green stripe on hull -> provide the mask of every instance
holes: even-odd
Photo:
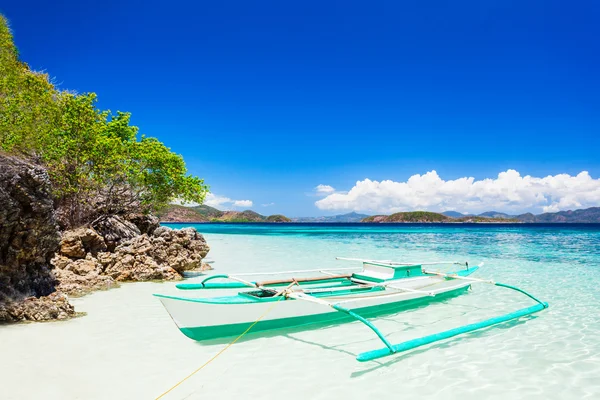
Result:
[[[238,282],[200,282],[198,283],[181,283],[176,285],[177,288],[183,290],[221,289],[250,288],[248,285]],[[302,282],[298,285],[301,287],[318,287],[322,285],[332,285],[332,287],[343,286],[349,286],[353,284],[348,278],[332,278],[334,279],[325,278],[321,280],[312,282]],[[265,287],[284,287],[289,285],[289,282],[284,283],[266,284]],[[222,278],[222,275],[215,275],[216,278]],[[252,282],[251,283],[256,284],[256,282]]]
[[[333,312],[313,315],[283,318],[274,320],[260,321],[253,327],[250,333],[254,333],[276,329],[298,327],[300,326],[326,324],[332,322],[340,323],[345,322],[356,321],[356,319],[346,314],[338,312]],[[428,303],[435,302],[462,294],[470,286],[466,286],[432,297],[425,297],[411,300],[407,300],[381,305],[353,309],[351,310],[364,317],[371,317],[389,314],[416,307]],[[240,334],[246,330],[253,322],[242,323],[223,325],[179,328],[181,332],[191,339],[198,341],[203,341],[235,336]]]

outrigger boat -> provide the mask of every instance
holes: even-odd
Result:
[[[236,336],[246,332],[251,328],[253,333],[263,331],[319,323],[360,321],[372,330],[384,344],[383,348],[358,354],[357,361],[369,361],[514,319],[540,311],[548,307],[547,303],[541,301],[521,289],[489,280],[469,277],[481,267],[457,262],[408,263],[385,260],[370,260],[337,258],[341,260],[362,262],[362,270],[357,272],[346,272],[357,268],[325,269],[227,275],[212,275],[197,283],[182,283],[177,285],[177,289],[188,290],[233,289],[251,289],[229,296],[203,298],[181,297],[156,294],[182,333],[194,340],[201,341]],[[536,302],[533,306],[487,320],[397,344],[391,344],[385,337],[366,317],[391,313],[428,302],[463,294],[474,283],[487,283],[521,292]],[[241,276],[286,275],[320,271],[321,276],[304,278],[293,278],[259,281],[248,281]],[[445,273],[428,269],[443,264],[464,266],[457,271]]]

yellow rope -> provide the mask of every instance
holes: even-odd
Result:
[[[198,372],[214,360],[223,353],[230,347],[246,334],[263,318],[271,311],[275,308],[275,306],[286,296],[279,296],[279,299],[275,302],[254,322],[241,334],[235,339],[210,359],[201,366],[194,371],[155,399],[158,400],[162,398],[174,389]]]

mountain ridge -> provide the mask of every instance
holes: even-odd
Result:
[[[192,206],[170,205],[158,215],[162,222],[251,222],[284,223],[290,222],[305,223],[347,223],[370,222],[405,222],[420,223],[441,222],[456,223],[465,222],[488,223],[600,223],[600,207],[593,207],[585,209],[580,209],[538,214],[526,213],[515,215],[494,211],[488,211],[476,215],[470,214],[465,214],[455,211],[445,211],[441,213],[436,213],[424,211],[402,212],[389,215],[370,215],[353,212],[331,216],[309,217],[299,217],[289,218],[280,214],[265,216],[251,210],[239,211],[222,211],[207,205]]]
[[[371,216],[362,220],[362,222],[479,222],[486,223],[501,222],[512,223],[516,222],[521,223],[600,223],[600,207],[591,207],[586,209],[582,209],[562,211],[551,213],[544,213],[536,215],[532,213],[527,213],[516,215],[512,215],[495,211],[490,211],[474,215],[467,215],[454,211],[447,211],[440,213],[435,213],[420,211]],[[464,215],[461,217],[455,217],[453,216]]]
[[[332,216],[308,217],[298,217],[292,218],[292,222],[330,223],[342,223],[361,222],[362,219],[369,217],[369,214],[362,214],[354,212]]]
[[[280,214],[265,216],[251,210],[239,211],[222,211],[207,205],[202,205],[189,207],[180,205],[171,204],[164,210],[159,213],[158,216],[161,222],[182,222],[186,223],[207,222],[264,222],[275,223],[292,222],[289,218]]]

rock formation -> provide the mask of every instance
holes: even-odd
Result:
[[[111,252],[99,245],[104,238],[92,228],[79,229],[64,233],[59,251],[52,261],[59,283],[59,290],[70,295],[80,296],[92,290],[105,289],[117,286],[118,282],[133,281],[168,280],[178,280],[182,278],[183,271],[203,269],[202,260],[210,250],[203,237],[193,228],[174,230],[163,226],[152,230],[151,234],[145,233],[123,241]],[[115,235],[108,236],[113,240]]]
[[[123,281],[181,280],[183,271],[211,268],[201,263],[209,249],[203,237],[193,228],[174,230],[160,226],[157,218],[145,215],[107,216],[98,219],[90,226],[64,232],[60,237],[47,173],[43,168],[15,157],[0,154],[0,323],[26,320],[41,321],[68,318],[76,314],[66,295],[83,295],[94,290],[113,288]]]
[[[109,250],[112,251],[123,241],[139,236],[141,233],[140,229],[132,222],[125,219],[119,216],[104,216],[98,219],[91,224],[94,229],[103,237]]]
[[[59,246],[60,236],[57,225],[50,193],[50,182],[46,171],[41,167],[14,157],[0,154],[0,321],[15,321],[23,319],[45,320],[56,318],[65,318],[74,314],[74,310],[62,296],[52,294],[55,290],[55,279],[51,270],[50,260]]]

